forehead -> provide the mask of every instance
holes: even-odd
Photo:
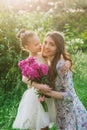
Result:
[[[49,36],[48,35],[45,39],[45,41],[47,41],[51,43],[55,43],[53,39]]]
[[[32,37],[28,39],[30,43],[31,42],[33,43],[40,42],[40,40],[38,36],[37,35],[33,35]]]

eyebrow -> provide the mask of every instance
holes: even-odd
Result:
[[[53,42],[49,42],[49,43],[53,43],[54,45],[54,40]],[[47,42],[47,40],[43,41],[46,42]]]
[[[48,42],[51,44],[56,44],[53,42]]]

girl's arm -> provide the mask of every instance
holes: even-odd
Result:
[[[67,73],[71,66],[71,62],[68,60],[64,62],[61,68],[61,72],[63,73]]]
[[[28,85],[29,88],[32,87],[30,80],[25,76],[22,76],[22,82],[23,82]]]

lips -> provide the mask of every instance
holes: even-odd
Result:
[[[41,50],[41,47],[38,49]]]
[[[44,53],[50,53],[50,51],[44,51]]]

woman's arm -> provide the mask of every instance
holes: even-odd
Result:
[[[71,92],[67,91],[68,92],[60,92],[51,90],[50,92],[45,92],[44,94],[48,96],[50,96],[57,99],[66,101],[70,102],[68,101],[73,101],[73,98]]]
[[[62,96],[64,101],[73,101],[72,85],[71,87],[70,83],[69,71],[68,69],[67,73],[63,73],[61,70],[63,63],[64,65],[64,60],[60,60],[58,64],[57,65],[56,70],[57,68],[57,72],[60,77],[61,81],[61,86],[62,84],[61,89],[63,87],[65,91],[60,93],[63,95]],[[72,82],[72,81],[71,80],[71,82]]]
[[[65,88],[65,92],[63,92],[53,91],[53,90],[49,92],[43,94],[53,97],[54,98],[60,99],[58,100],[72,101],[73,99],[72,93],[70,89],[69,90],[69,85],[67,79],[66,81],[67,76],[66,72],[68,72],[69,69],[71,64],[70,61],[66,61],[66,63],[63,59],[63,62],[59,65],[57,67],[57,71],[58,73],[61,77],[64,84],[62,85],[65,86],[66,90]],[[66,71],[63,70],[65,67],[66,65],[67,68]],[[67,67],[67,66],[68,66],[69,67]],[[61,87],[62,87],[62,86],[61,85]]]
[[[52,91],[44,93],[45,95],[50,96],[54,98],[56,98],[60,100],[63,100],[62,92],[54,91],[52,89]]]
[[[34,82],[33,81],[32,86],[33,86],[41,92],[44,93],[49,92],[53,89],[49,87],[49,86],[45,84],[41,84]]]

